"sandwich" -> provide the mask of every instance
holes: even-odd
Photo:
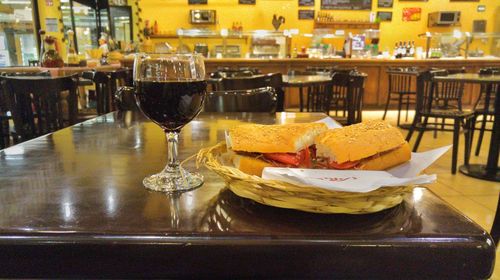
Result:
[[[253,175],[261,176],[263,169],[268,166],[283,167],[294,167],[311,168],[313,159],[315,155],[314,140],[316,136],[328,129],[324,123],[293,123],[291,124],[273,125],[245,124],[237,126],[229,130],[228,144],[233,152],[232,161],[235,167],[246,173]]]
[[[316,137],[314,142],[316,147],[316,162],[319,167],[331,169],[385,170],[410,160],[411,156],[410,147],[398,129],[383,121],[369,121],[323,132]]]

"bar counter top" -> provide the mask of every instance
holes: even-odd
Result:
[[[248,278],[295,279],[481,279],[490,277],[494,264],[495,246],[488,233],[424,188],[416,188],[400,205],[374,214],[358,215],[334,214],[315,214],[266,206],[237,196],[227,189],[223,179],[203,167],[197,171],[205,177],[205,184],[196,190],[174,195],[147,191],[140,183],[145,176],[161,169],[165,165],[167,149],[163,131],[140,113],[130,112],[114,112],[5,149],[0,151],[0,261],[0,278],[175,278],[244,279]],[[243,122],[270,124],[277,123],[311,122],[324,118],[325,114],[313,113],[203,113],[182,129],[179,145],[180,158],[184,159],[224,139],[224,131]],[[190,170],[195,171],[194,161],[183,165]]]

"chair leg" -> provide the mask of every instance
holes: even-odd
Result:
[[[410,97],[408,94],[406,97],[406,111],[405,122],[408,122],[409,114]]]
[[[456,119],[455,118],[454,123],[453,138],[452,157],[452,165],[451,170],[452,174],[456,174],[457,165],[458,149],[459,142],[460,126],[460,120]]]
[[[481,126],[479,133],[476,149],[475,154],[477,156],[479,156],[483,138],[486,127],[487,117],[486,115],[482,115],[482,119]]]
[[[434,125],[433,138],[435,139],[437,138],[438,124],[438,118],[434,118]]]
[[[416,141],[414,145],[413,152],[416,152],[420,143],[427,126],[428,122],[428,117],[425,117],[421,128],[419,128],[419,133],[417,137]]]
[[[385,107],[384,112],[382,119],[385,120],[388,109],[390,102],[391,98],[391,94],[389,92],[388,95]]]
[[[401,125],[400,124],[400,118],[402,107],[403,99],[403,95],[401,94],[399,94],[398,105],[398,109],[397,122],[397,126]]]
[[[470,155],[472,147],[474,131],[475,119],[475,115],[471,118],[466,120],[465,127],[465,139],[464,160],[464,164],[467,165],[469,164]]]
[[[406,141],[408,142],[410,141],[418,123],[420,122],[420,116],[419,118],[418,114],[415,114],[414,118],[410,127],[408,133],[406,137]]]

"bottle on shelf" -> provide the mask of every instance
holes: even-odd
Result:
[[[398,57],[399,51],[399,46],[397,42],[396,41],[395,46],[393,51],[393,55],[396,59]]]
[[[155,20],[153,27],[153,33],[154,35],[158,35],[159,33],[159,27],[157,21]]]
[[[401,46],[401,57],[406,57],[406,51],[407,51],[406,47],[406,43],[404,42],[402,42],[400,46]]]
[[[414,41],[411,41],[410,53],[409,55],[412,57],[416,56],[415,55],[415,45]]]
[[[42,63],[43,55],[44,55],[45,51],[45,34],[46,34],[44,30],[39,30],[40,40],[40,45],[39,60],[39,64],[41,67]]]
[[[79,57],[77,53],[76,52],[74,45],[74,31],[70,29],[67,31],[68,41],[67,61],[67,63],[70,65],[78,65],[79,63]]]

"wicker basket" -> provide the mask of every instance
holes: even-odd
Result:
[[[197,165],[203,164],[209,169],[221,176],[226,182],[230,190],[238,196],[250,199],[263,204],[277,207],[294,209],[308,212],[321,213],[336,213],[359,214],[372,213],[396,206],[402,202],[405,195],[412,191],[413,186],[390,187],[383,187],[367,193],[362,193],[335,191],[326,190],[312,186],[298,185],[280,181],[263,179],[260,177],[247,174],[234,167],[223,165],[220,161],[220,155],[227,151],[225,143],[220,143],[212,147],[200,150],[197,156]]]

